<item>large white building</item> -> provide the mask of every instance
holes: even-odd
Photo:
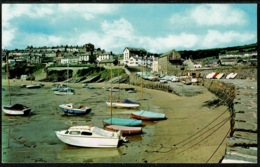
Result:
[[[123,56],[124,64],[130,66],[138,66],[138,63],[137,62],[139,57],[146,56],[147,52],[145,49],[141,48],[134,48],[126,47],[123,52]]]

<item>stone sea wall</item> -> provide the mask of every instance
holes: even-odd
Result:
[[[222,100],[229,108],[231,118],[230,120],[231,128],[228,141],[225,155],[222,160],[222,163],[257,163],[257,81],[253,80],[216,80],[208,79],[204,81],[204,86]]]

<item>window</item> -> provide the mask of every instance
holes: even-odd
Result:
[[[90,132],[82,132],[81,135],[86,135],[91,136],[93,134]]]
[[[70,134],[75,135],[79,135],[80,133],[80,131],[71,131]]]

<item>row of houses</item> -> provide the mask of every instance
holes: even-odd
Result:
[[[24,62],[28,64],[86,64],[90,63],[91,64],[95,63],[99,66],[113,66],[117,65],[134,66],[145,66],[150,68],[154,72],[165,74],[172,74],[177,75],[178,71],[186,69],[195,68],[203,68],[201,66],[214,67],[220,64],[223,65],[233,65],[238,61],[234,61],[234,57],[237,59],[238,56],[222,55],[219,56],[219,59],[209,60],[205,63],[199,62],[193,63],[190,59],[186,60],[182,59],[180,54],[175,50],[173,49],[161,54],[151,53],[142,48],[138,48],[128,47],[124,48],[122,55],[118,54],[117,55],[110,52],[106,52],[100,48],[96,49],[93,44],[89,43],[82,46],[75,46],[45,47],[33,48],[32,46],[28,46],[25,50],[2,51],[2,57],[3,61],[5,61],[4,57],[8,54],[9,62]],[[258,53],[251,53],[254,57]],[[244,57],[249,56],[246,53]]]

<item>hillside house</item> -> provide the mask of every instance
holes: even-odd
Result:
[[[100,53],[102,54],[98,55],[96,60],[99,62],[103,60],[112,59],[114,59],[114,54],[113,56],[112,52],[103,52],[105,53]]]
[[[193,63],[192,60],[190,58],[188,59],[184,61],[183,60],[183,65],[187,66],[186,67],[186,70],[193,70],[195,67],[194,61]]]
[[[213,59],[209,60],[205,60],[204,65],[206,67],[216,67],[220,64],[220,60],[216,59]]]
[[[134,58],[144,56],[148,53],[147,52],[145,49],[141,48],[136,48],[126,47],[123,52],[123,56],[124,64],[127,65],[133,66],[133,64],[129,64],[129,60],[132,56]],[[133,63],[134,59],[133,61],[133,58],[131,63]]]
[[[137,56],[133,56],[135,57],[130,57],[128,60],[128,61],[127,65],[130,66],[138,66],[138,61],[139,63],[138,58]]]
[[[66,58],[61,58],[60,61],[61,64],[69,64],[67,63],[72,64],[79,64],[79,57],[68,57]]]
[[[230,66],[238,64],[237,63],[237,59],[235,58],[223,58],[225,59],[220,59],[219,62],[220,65],[225,66]]]
[[[90,59],[90,53],[88,52],[86,53],[79,54],[79,63],[82,64],[88,63]]]
[[[67,46],[65,49],[65,51],[70,52],[79,52],[78,46]]]

